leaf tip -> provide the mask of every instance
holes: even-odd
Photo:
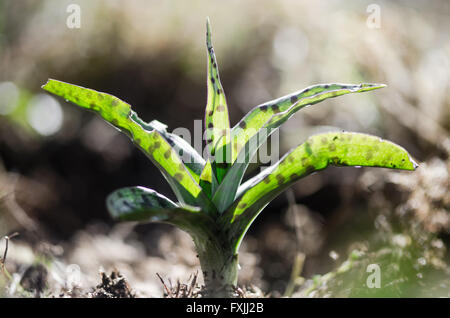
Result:
[[[41,86],[41,88],[51,93],[54,93],[54,88],[63,82],[53,79],[49,78],[45,84]]]
[[[402,161],[408,160],[407,161],[400,169],[405,170],[411,171],[415,171],[419,166],[419,164],[412,158],[410,154],[405,151],[406,153],[406,158],[403,158]]]
[[[361,83],[358,85],[356,85],[352,88],[350,88],[351,93],[352,92],[360,92],[358,93],[370,91],[386,87],[387,86],[386,84],[376,83]]]
[[[207,17],[206,20],[206,30],[207,28],[206,37],[207,44],[208,50],[211,46],[211,26],[209,17]]]
[[[383,88],[387,86],[386,84],[378,83],[363,83],[365,84],[360,84],[361,88],[365,91],[366,90],[372,90],[379,89]]]
[[[53,80],[49,78],[44,85],[41,86],[42,89],[47,90],[47,87]]]
[[[411,158],[410,157],[410,161],[412,164],[412,169],[410,170],[415,171],[419,166],[419,165],[416,161]]]

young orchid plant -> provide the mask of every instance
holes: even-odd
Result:
[[[206,137],[210,156],[206,160],[188,143],[180,137],[167,131],[167,126],[155,120],[148,123],[139,118],[128,103],[108,94],[51,79],[42,88],[81,107],[96,113],[130,138],[134,143],[159,169],[175,194],[178,202],[174,202],[153,190],[139,186],[119,189],[110,194],[106,201],[107,208],[114,219],[125,221],[161,222],[172,224],[189,233],[194,242],[203,274],[206,296],[215,297],[231,297],[238,278],[238,250],[246,232],[259,213],[278,195],[298,180],[316,171],[322,170],[330,166],[358,166],[381,167],[406,170],[414,170],[417,166],[405,149],[393,143],[370,135],[351,132],[328,132],[312,136],[303,143],[290,151],[276,163],[244,182],[244,175],[252,158],[268,137],[294,114],[306,106],[316,104],[326,99],[352,93],[358,93],[383,88],[384,84],[339,84],[335,83],[315,85],[255,107],[236,125],[230,128],[227,104],[224,91],[220,81],[216,57],[211,42],[210,24],[208,19],[206,38],[208,60],[207,67],[207,100],[205,117]]]

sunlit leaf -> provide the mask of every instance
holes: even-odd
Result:
[[[270,129],[266,129],[262,128],[258,134],[252,136],[245,145],[245,148],[240,151],[237,159],[228,170],[213,197],[213,202],[220,213],[226,210],[236,198],[236,194],[252,157],[254,156],[258,149],[267,139],[267,133],[273,131]]]
[[[386,86],[381,84],[361,84],[357,85],[345,84],[324,84],[312,86],[303,90],[264,104],[257,107],[252,111],[237,125],[233,128],[232,133],[231,140],[235,157],[232,165],[228,170],[215,195],[212,200],[220,212],[224,211],[235,199],[237,190],[252,158],[260,147],[278,127],[288,120],[293,114],[305,106],[315,104],[328,98],[356,92],[364,92]]]
[[[218,186],[218,184],[215,176],[212,170],[212,167],[210,161],[208,160],[205,165],[200,177],[199,183],[203,190],[206,194],[209,197],[213,196],[212,195],[216,190]]]
[[[190,171],[192,176],[196,182],[199,182],[200,174],[202,173],[205,163],[205,161],[201,155],[187,142],[182,138],[174,134],[167,132],[167,126],[160,122],[156,120],[154,120],[149,123],[144,122],[143,120],[138,117],[136,113],[132,111],[131,114],[131,119],[143,127],[145,130],[150,131],[155,130],[163,136],[180,157],[188,170]]]
[[[340,132],[332,132],[312,136],[305,142],[285,155],[280,161],[249,180],[240,187],[238,193],[239,198],[226,213],[225,217],[240,224],[236,227],[238,236],[242,234],[242,230],[247,228],[260,211],[273,199],[293,183],[311,173],[324,169],[330,165],[341,166],[357,166],[380,167],[407,170],[413,170],[418,166],[403,148],[391,142],[383,140],[378,137],[358,133]]]
[[[302,90],[265,103],[255,107],[235,126],[232,129],[231,137],[233,145],[233,150],[237,150],[242,149],[249,139],[270,121],[273,128],[278,127],[293,115],[297,111],[306,106],[318,103],[326,99],[352,93],[356,93],[365,92],[385,87],[385,84],[373,84],[363,83],[358,85],[352,84],[347,84],[332,83],[328,84],[322,84],[314,85]],[[237,159],[238,151],[233,151],[232,156],[233,162]]]
[[[213,167],[217,171],[216,173],[219,184],[226,171],[230,158],[226,157],[227,152],[222,150],[219,154],[215,149],[222,148],[229,143],[230,135],[230,127],[227,103],[224,91],[220,80],[217,62],[211,39],[211,29],[209,19],[207,21],[207,28],[206,41],[208,54],[207,73],[207,103],[205,113],[205,122],[207,142],[211,155],[215,156]]]
[[[111,95],[93,90],[70,84],[54,80],[50,80],[42,87],[46,90],[65,99],[74,103],[79,106],[95,112],[108,122],[129,136],[132,140],[152,161],[160,170],[170,185],[179,200],[184,203],[211,208],[211,203],[202,192],[199,186],[169,143],[156,130],[150,131],[146,130],[138,123],[130,117],[135,113],[131,111],[130,105]]]

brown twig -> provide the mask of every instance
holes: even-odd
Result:
[[[0,258],[0,264],[2,272],[7,274],[8,277],[9,275],[6,271],[5,267],[7,254],[8,252],[9,244],[9,240],[19,235],[18,231],[14,233],[8,236],[4,236],[3,238],[5,239],[5,248],[3,256],[3,258]]]
[[[160,280],[162,284],[163,285],[166,292],[169,297],[171,296],[171,292],[160,275],[157,272],[156,274]]]
[[[198,270],[194,275],[192,279],[190,287],[188,293],[187,297],[189,298],[193,296],[194,290],[196,285],[198,274]]]

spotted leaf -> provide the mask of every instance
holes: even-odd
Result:
[[[128,187],[117,190],[110,194],[107,198],[106,203],[108,210],[113,218],[122,221],[136,221],[161,222],[175,225],[200,239],[207,239],[204,229],[214,227],[212,220],[197,207],[187,206],[179,206],[164,196],[153,190],[138,186],[140,187]]]
[[[205,165],[203,170],[201,174],[199,183],[205,193],[208,197],[212,197],[212,194],[216,191],[218,184],[215,176],[212,170],[212,167],[210,161],[208,160]]]
[[[174,134],[167,132],[167,126],[160,122],[156,120],[154,120],[149,123],[144,122],[143,120],[138,117],[136,113],[132,111],[131,115],[131,119],[133,120],[143,127],[145,130],[150,131],[155,130],[163,136],[178,155],[182,160],[186,167],[190,172],[195,181],[199,182],[200,175],[202,172],[205,165],[205,161],[201,155],[187,142],[182,138]]]
[[[323,84],[309,87],[299,92],[294,93],[265,104],[258,106],[248,114],[233,128],[231,136],[231,142],[233,149],[233,164],[227,171],[216,193],[213,198],[213,202],[217,207],[219,212],[223,212],[235,199],[237,190],[252,158],[260,147],[276,129],[289,119],[294,113],[305,106],[315,104],[325,99],[355,92],[364,92],[383,87],[383,84],[361,84],[357,85],[343,84]]]
[[[305,142],[285,155],[280,161],[243,184],[238,191],[239,198],[226,213],[225,218],[231,219],[232,223],[236,222],[235,228],[237,237],[245,231],[253,220],[264,207],[279,194],[296,181],[315,171],[323,170],[330,165],[341,166],[357,166],[380,167],[407,170],[413,170],[418,166],[403,148],[393,143],[374,136],[359,133],[339,132],[332,132],[312,136]]]
[[[233,149],[241,149],[253,135],[257,134],[260,129],[270,122],[272,127],[278,127],[291,117],[294,113],[306,106],[318,103],[326,99],[352,93],[357,93],[369,91],[384,87],[384,84],[373,84],[363,83],[358,85],[352,84],[347,84],[332,83],[324,84],[314,85],[299,91],[260,105],[251,110],[237,125],[232,128],[231,137],[231,141],[233,144]],[[232,162],[235,161],[238,155],[238,151],[232,151]]]
[[[256,153],[258,149],[267,139],[267,133],[271,133],[272,129],[260,129],[259,134],[254,135],[249,139],[233,164],[228,170],[225,176],[219,186],[212,199],[220,214],[227,209],[234,201],[240,184],[249,165],[251,159]]]
[[[355,92],[362,92],[384,87],[382,84],[361,84],[357,85],[341,84],[326,84],[312,86],[301,91],[286,96],[271,102],[269,102],[257,107],[252,111],[232,129],[231,142],[233,146],[233,164],[227,171],[213,199],[214,204],[218,207],[219,212],[223,212],[235,199],[237,190],[246,171],[250,161],[260,147],[276,129],[289,119],[293,114],[303,107],[317,103],[325,99]]]
[[[198,205],[205,208],[211,208],[212,204],[208,198],[202,192],[201,188],[194,179],[186,167],[166,139],[156,130],[148,131],[137,122],[131,118],[136,115],[132,111],[130,105],[111,95],[93,90],[70,84],[54,80],[50,80],[42,87],[46,90],[67,100],[72,102],[81,107],[97,113],[104,119],[118,129],[128,135],[131,139],[152,161],[160,170],[170,185],[177,197],[181,202],[193,205]]]
[[[227,159],[227,151],[222,148],[229,143],[230,137],[230,127],[228,109],[225,94],[220,79],[217,61],[211,40],[211,29],[209,19],[207,19],[207,29],[206,40],[208,57],[207,68],[207,103],[205,113],[206,136],[210,154],[214,156],[213,168],[218,171],[216,172],[219,183],[224,175],[231,158],[231,152]],[[220,154],[215,150],[221,148]]]

